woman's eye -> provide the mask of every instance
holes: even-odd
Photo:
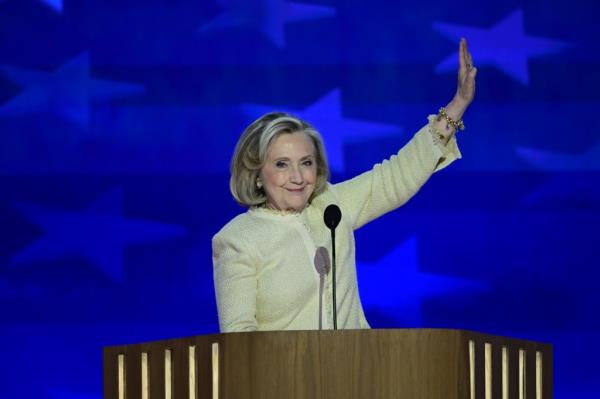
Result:
[[[311,160],[306,160],[305,162],[304,160],[304,165],[307,166],[311,166],[313,165],[313,161]]]
[[[286,167],[286,163],[282,161],[277,161],[279,162],[276,162],[275,166],[278,168],[284,168]]]

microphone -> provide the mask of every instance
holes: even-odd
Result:
[[[322,320],[323,298],[323,294],[325,278],[331,268],[330,258],[327,249],[321,246],[317,248],[314,259],[314,264],[315,268],[319,275],[320,284],[319,285],[319,330],[322,330]]]
[[[336,204],[331,204],[325,209],[324,214],[324,222],[327,227],[331,230],[332,244],[332,281],[333,319],[333,324],[334,330],[337,330],[337,315],[336,292],[336,262],[335,229],[338,225],[340,221],[342,216],[340,208]]]
[[[342,217],[340,208],[336,204],[331,204],[325,209],[324,214],[324,222],[329,229],[335,229],[338,225]]]

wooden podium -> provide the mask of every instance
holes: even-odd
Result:
[[[106,347],[104,351],[104,399],[240,399],[244,398],[311,399],[387,399],[391,398],[424,399],[552,399],[552,345],[460,330],[428,329],[380,329],[382,330],[290,331],[235,333],[208,335],[130,345]]]

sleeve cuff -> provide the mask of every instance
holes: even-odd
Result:
[[[427,128],[428,134],[432,148],[438,160],[434,171],[438,171],[444,168],[454,161],[463,157],[457,145],[456,134],[453,134],[447,144],[443,143],[436,131],[434,124],[436,121],[436,115],[429,115]]]

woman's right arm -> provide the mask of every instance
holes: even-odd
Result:
[[[257,331],[256,311],[257,281],[255,264],[248,250],[243,241],[225,237],[218,234],[212,239],[213,261],[213,273],[220,328],[221,332]]]

